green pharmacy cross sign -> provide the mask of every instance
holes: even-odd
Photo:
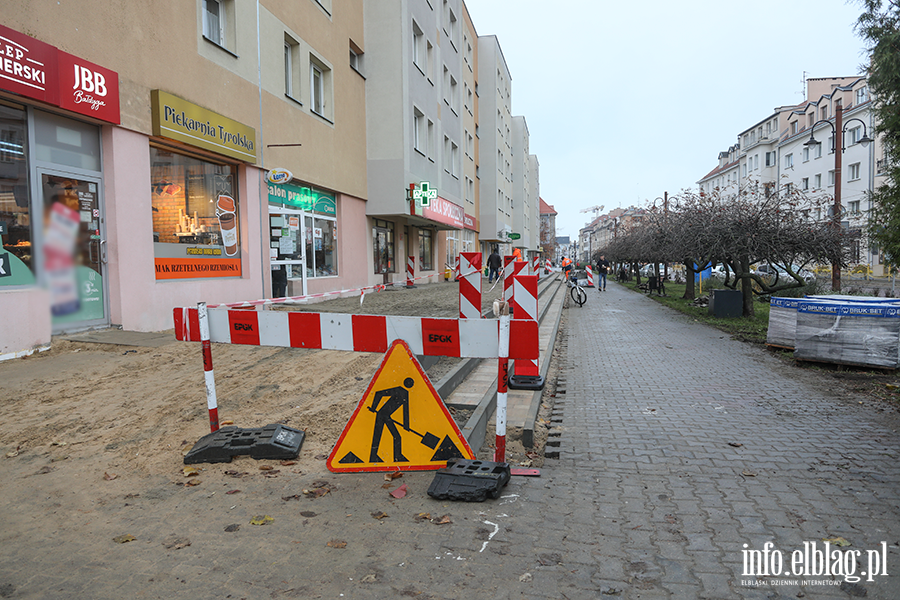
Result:
[[[411,192],[414,198],[419,206],[429,206],[432,200],[436,200],[438,195],[437,190],[431,188],[429,182],[421,182],[419,187]]]

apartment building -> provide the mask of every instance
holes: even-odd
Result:
[[[464,10],[461,0],[401,0],[397,2],[364,2],[367,55],[367,110],[368,198],[367,213],[371,223],[373,243],[368,259],[371,281],[380,283],[406,279],[406,264],[414,264],[414,276],[423,277],[442,275],[448,252],[439,242],[447,243],[446,235],[438,237],[440,231],[464,231],[466,222],[466,176],[463,171],[466,136],[466,95],[463,75],[468,69],[464,44],[470,35],[464,20]],[[474,215],[469,220],[474,231]]]
[[[515,232],[520,234],[519,238],[513,241],[513,246],[520,248],[523,258],[527,259],[535,254],[539,245],[539,232],[537,226],[539,219],[539,162],[536,156],[529,153],[529,134],[525,116],[513,116],[512,122],[512,226]]]
[[[542,258],[555,260],[556,232],[556,219],[557,213],[552,205],[547,204],[542,198],[539,198],[539,233]]]
[[[303,0],[290,5],[262,0],[255,4],[227,0],[161,1],[148,6],[109,2],[37,4],[23,0],[9,0],[0,19],[4,77],[0,81],[0,239],[0,310],[7,317],[0,326],[0,358],[19,356],[48,347],[53,333],[114,325],[141,332],[171,329],[174,307],[253,300],[271,296],[273,267],[290,277],[289,292],[355,287],[365,282],[364,271],[341,243],[366,237],[366,159],[357,142],[365,138],[365,86],[357,67],[364,50],[362,1]]]
[[[478,36],[479,85],[478,89],[479,113],[479,136],[481,164],[479,169],[480,201],[480,241],[484,255],[489,254],[492,246],[498,246],[501,255],[510,255],[517,241],[510,238],[510,234],[521,233],[514,230],[513,207],[511,76],[497,37],[492,35]]]
[[[698,182],[702,193],[735,194],[748,187],[765,194],[779,193],[785,196],[797,193],[822,201],[822,208],[807,211],[806,217],[815,220],[832,219],[837,178],[835,163],[835,139],[837,108],[841,110],[842,147],[839,151],[841,160],[841,225],[846,229],[863,233],[867,211],[871,208],[870,194],[883,180],[883,148],[880,140],[869,141],[873,136],[874,118],[869,90],[864,76],[807,79],[807,99],[798,105],[777,107],[772,114],[738,134],[738,143],[719,155],[719,165]],[[878,276],[884,272],[883,255],[863,239],[851,248],[851,264],[867,264]]]

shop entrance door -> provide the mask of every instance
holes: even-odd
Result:
[[[44,227],[44,262],[43,271],[50,294],[53,333],[108,325],[106,272],[107,254],[103,209],[100,196],[101,182],[99,178],[39,168],[40,185]]]

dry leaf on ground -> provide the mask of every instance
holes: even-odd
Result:
[[[114,542],[122,544],[137,540],[133,535],[128,534],[126,535],[121,535],[114,538],[113,539]]]

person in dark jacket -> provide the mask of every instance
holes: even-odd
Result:
[[[487,264],[489,268],[489,283],[493,283],[494,279],[500,279],[501,258],[495,246],[487,260]]]
[[[599,279],[597,287],[599,291],[606,291],[607,276],[610,268],[610,263],[606,260],[604,255],[601,255],[597,263]]]

